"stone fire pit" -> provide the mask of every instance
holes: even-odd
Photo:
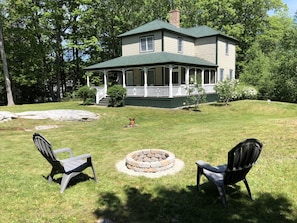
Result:
[[[157,149],[146,149],[142,150],[134,151],[126,156],[126,166],[127,168],[137,172],[150,173],[154,173],[167,170],[171,168],[175,165],[175,155],[169,151]]]

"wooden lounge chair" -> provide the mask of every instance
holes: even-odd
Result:
[[[240,181],[244,182],[250,197],[252,199],[252,195],[247,181],[246,176],[257,160],[262,150],[263,146],[261,142],[256,139],[246,139],[245,141],[241,142],[228,152],[228,163],[223,165],[213,166],[201,160],[196,161],[197,167],[197,185],[198,191],[200,188],[200,179],[202,174],[206,176],[208,180],[212,182],[216,185],[224,207],[226,206],[226,195],[224,185],[231,185],[235,184]]]
[[[33,135],[33,141],[35,145],[39,151],[47,161],[51,164],[52,168],[51,172],[48,176],[48,182],[52,182],[54,175],[59,174],[63,174],[61,185],[61,189],[60,191],[62,194],[71,179],[79,174],[84,170],[89,167],[91,167],[94,175],[94,179],[97,183],[97,180],[95,170],[92,161],[91,154],[85,154],[78,156],[73,156],[71,148],[64,148],[53,150],[51,143],[40,134],[35,132]],[[69,158],[61,160],[57,159],[56,154],[63,152],[69,152]]]

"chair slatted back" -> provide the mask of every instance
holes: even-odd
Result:
[[[247,139],[244,141],[236,145],[233,149],[229,151],[228,156],[228,160],[227,169],[225,173],[224,182],[225,185],[235,184],[235,183],[245,179],[246,175],[250,170],[253,166],[257,160],[262,150],[263,146],[261,142],[256,139],[250,138],[252,139]]]
[[[55,169],[64,171],[64,167],[61,164],[57,159],[53,151],[51,143],[39,133],[34,133],[33,136],[33,140],[36,147],[43,156]]]

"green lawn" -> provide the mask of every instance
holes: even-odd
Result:
[[[0,124],[1,152],[0,172],[1,192],[0,203],[1,209],[0,222],[68,222],[94,222],[101,218],[107,218],[117,223],[167,223],[229,222],[270,223],[297,222],[297,182],[296,178],[297,162],[297,105],[293,104],[273,102],[269,104],[264,101],[236,101],[227,106],[220,106],[216,104],[205,104],[200,107],[201,113],[179,109],[175,110],[137,107],[110,108],[94,106],[82,106],[77,102],[50,103],[9,107],[0,107],[0,111],[10,111],[14,112],[55,109],[82,109],[94,112],[100,115],[100,119],[92,122],[75,122],[44,120],[32,120],[18,119]],[[240,183],[235,187],[227,188],[227,208],[223,208],[215,186],[204,178],[201,192],[196,191],[196,160],[202,159],[215,165],[225,163],[227,159],[227,152],[240,141],[251,137],[258,138],[264,145],[263,151],[256,165],[247,176],[255,201],[249,200],[244,184]],[[32,141],[32,136],[36,125],[56,125],[60,128],[39,131],[52,143],[55,149],[62,147],[71,147],[75,155],[91,153],[93,158],[99,183],[81,177],[61,195],[58,183],[48,184],[44,176],[50,173],[50,166],[36,149]],[[147,148],[156,148],[168,150],[185,163],[184,168],[176,174],[156,179],[130,176],[116,170],[115,165],[129,153],[133,151]],[[129,122],[128,117],[137,116],[136,122],[140,126],[136,128],[122,128]],[[91,168],[84,172],[92,177]]]

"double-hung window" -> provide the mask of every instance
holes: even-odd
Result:
[[[224,69],[222,68],[220,68],[220,81],[223,81],[224,79]]]
[[[229,77],[231,81],[233,78],[233,69],[230,69],[229,72]]]
[[[180,37],[176,38],[178,39],[178,53],[183,53],[183,39]]]
[[[229,55],[229,43],[227,41],[225,44],[225,54],[228,55]]]
[[[154,41],[153,36],[149,36],[145,37],[141,37],[140,40],[140,52],[149,52],[154,51]]]

